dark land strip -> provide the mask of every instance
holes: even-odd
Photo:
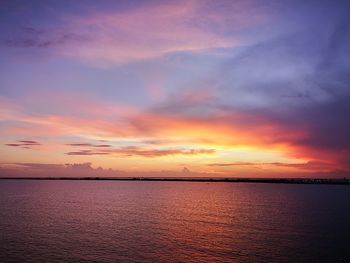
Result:
[[[194,177],[190,178],[186,177],[0,177],[0,180],[79,180],[114,181],[158,181],[181,182],[219,182],[242,183],[265,183],[288,184],[325,184],[346,185],[350,185],[350,179],[344,178],[331,179],[303,178],[210,178]]]

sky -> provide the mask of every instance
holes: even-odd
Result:
[[[50,1],[2,0],[0,7],[0,176],[187,176],[246,177],[303,177],[350,178],[350,32],[350,1],[319,1],[190,0]]]

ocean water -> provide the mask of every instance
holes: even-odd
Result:
[[[299,185],[277,184],[178,182],[114,181],[54,181],[0,180],[0,262],[209,262],[350,262],[350,187],[339,185]]]

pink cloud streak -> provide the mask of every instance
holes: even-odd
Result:
[[[50,50],[59,55],[64,55],[92,63],[96,65],[121,64],[146,60],[156,59],[169,54],[181,52],[199,53],[214,49],[238,47],[245,41],[237,32],[250,26],[265,23],[268,17],[266,10],[256,5],[251,1],[223,1],[219,3],[212,0],[199,1],[195,0],[182,0],[173,2],[162,1],[155,4],[150,2],[144,5],[139,5],[131,9],[121,10],[88,11],[85,15],[77,16],[72,15],[63,17],[60,25],[50,28],[30,28],[30,32],[38,32],[37,38],[26,41],[16,40],[9,41],[8,45],[14,48],[32,47]]]

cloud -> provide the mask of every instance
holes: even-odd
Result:
[[[207,173],[202,173],[185,170],[184,173],[182,169],[178,171],[170,170],[135,171],[130,172],[112,169],[105,169],[101,167],[94,168],[90,162],[86,162],[84,163],[78,163],[56,164],[46,163],[48,164],[40,163],[20,163],[0,164],[0,177],[65,177],[128,177],[130,178],[135,177],[183,177],[184,175],[198,177],[206,177],[213,176],[213,174]]]
[[[212,163],[208,164],[208,166],[215,167],[221,167],[240,166],[266,166],[266,167],[270,166],[292,168],[308,170],[313,171],[329,171],[333,169],[334,165],[334,163],[329,163],[313,161],[307,161],[309,162],[301,163],[294,163],[272,162],[243,162],[221,163]]]
[[[0,164],[0,177],[81,177],[130,177],[128,178],[137,177],[203,177],[247,177],[251,178],[258,177],[273,177],[275,176],[287,178],[291,178],[295,177],[300,178],[304,177],[313,178],[343,178],[350,175],[350,170],[344,170],[340,169],[315,172],[311,170],[308,170],[304,173],[290,171],[282,173],[267,169],[266,171],[262,170],[263,173],[252,173],[251,171],[248,173],[240,171],[236,173],[234,171],[218,172],[199,172],[193,171],[185,167],[177,171],[171,170],[126,171],[110,169],[105,169],[101,167],[94,168],[90,162],[86,162],[84,163],[50,164],[51,163],[18,163]]]
[[[186,108],[179,105],[177,111],[173,102],[169,101],[173,110],[159,110],[166,107],[167,102],[161,103],[159,108],[156,104],[151,109],[122,111],[118,105],[112,107],[100,106],[106,109],[109,114],[90,114],[90,107],[86,107],[86,113],[82,107],[80,116],[67,116],[58,112],[54,115],[46,114],[28,114],[26,108],[16,109],[9,105],[7,110],[12,112],[12,116],[7,118],[17,125],[11,129],[11,133],[23,132],[24,126],[27,136],[32,131],[34,135],[53,136],[63,136],[69,134],[78,134],[83,137],[93,139],[108,139],[112,140],[125,139],[131,139],[141,142],[162,142],[166,144],[191,145],[195,144],[204,145],[248,145],[255,143],[258,145],[269,144],[280,141],[284,142],[294,135],[287,130],[281,132],[277,126],[252,113],[234,111],[211,102],[211,96],[202,96],[198,99],[194,98],[195,92],[190,95],[186,92],[184,96],[178,94],[179,100],[183,97],[189,98]],[[84,146],[88,147],[92,145],[78,143],[73,147]],[[193,108],[203,109],[197,112]],[[266,136],[273,132],[274,136]],[[92,105],[99,103],[92,101]],[[196,102],[191,106],[192,101]],[[61,100],[58,98],[57,103]]]
[[[262,163],[245,162],[235,162],[233,163],[211,163],[207,165],[210,166],[216,166],[220,167],[233,166],[244,166],[248,165],[247,166],[259,164],[264,164]]]
[[[4,145],[8,146],[17,147],[22,146],[22,144],[9,143]]]
[[[36,141],[28,140],[18,140],[17,142],[19,143],[8,143],[4,144],[7,146],[14,147],[19,147],[25,149],[32,149],[33,146],[38,146],[42,145],[42,144]]]
[[[274,112],[273,108],[257,109],[245,109],[220,103],[220,94],[208,92],[208,95],[196,97],[196,89],[178,93],[175,97],[175,103],[170,99],[142,111],[133,110],[119,111],[120,106],[106,107],[111,114],[89,114],[90,110],[81,109],[82,116],[51,115],[43,114],[29,115],[25,109],[19,109],[8,104],[6,111],[11,113],[7,119],[18,125],[25,125],[26,136],[30,135],[33,128],[37,127],[32,134],[36,136],[41,135],[54,138],[71,134],[78,134],[82,138],[95,140],[104,139],[115,141],[119,140],[145,144],[145,147],[124,147],[114,148],[108,144],[90,143],[70,143],[66,146],[83,148],[78,150],[70,150],[65,153],[71,156],[113,156],[132,157],[139,156],[152,158],[161,156],[182,155],[194,156],[214,153],[213,149],[218,149],[215,153],[220,154],[222,148],[231,149],[242,147],[258,150],[272,149],[290,158],[298,158],[332,163],[334,169],[338,168],[346,169],[350,164],[346,162],[347,152],[334,150],[330,147],[325,147],[320,144],[313,145],[304,142],[318,136],[317,131],[311,133],[308,127],[316,120],[310,119],[305,123],[297,124],[313,111],[306,112],[301,118],[289,113],[285,115],[283,109]],[[175,106],[183,97],[186,107],[181,104]],[[95,101],[91,101],[91,105],[100,104]],[[17,134],[12,127],[11,134]],[[157,146],[161,146],[155,150],[151,146]],[[196,107],[203,110],[195,112]],[[169,102],[171,110],[166,106]],[[198,148],[206,151],[197,151]],[[23,127],[18,131],[23,132]],[[84,102],[89,105],[88,101]]]
[[[66,15],[61,17],[59,21],[48,26],[43,25],[37,26],[22,26],[20,31],[17,35],[2,40],[2,45],[14,48],[49,49],[55,54],[76,58],[99,64],[104,63],[120,64],[158,58],[170,54],[185,52],[197,53],[219,48],[230,48],[240,45],[241,39],[236,33],[253,25],[260,26],[268,19],[263,5],[255,5],[253,1],[223,1],[219,2],[211,0],[201,1],[183,0],[175,1],[149,2],[125,9],[112,8],[108,9],[87,7],[82,15]]]
[[[59,47],[63,45],[70,45],[74,43],[82,43],[88,41],[87,37],[83,36],[73,33],[64,33],[56,32],[53,34],[50,32],[46,32],[39,29],[31,28],[31,31],[28,31],[29,27],[25,29],[26,34],[20,38],[3,40],[0,45],[7,47],[16,48],[43,48],[47,49],[52,48]]]
[[[70,144],[65,144],[68,146],[75,146],[79,147],[86,146],[92,146],[92,144],[90,143],[72,143]]]
[[[19,140],[18,142],[29,145],[40,145],[40,143],[36,141],[28,140]]]
[[[83,146],[92,147],[103,148],[107,148],[112,147],[112,145],[106,144],[99,144],[95,145],[97,144],[85,143],[72,143],[70,144],[65,144],[68,146],[85,147]]]
[[[126,147],[109,149],[101,151],[85,150],[74,151],[65,153],[68,155],[114,155],[126,157],[136,156],[147,157],[151,158],[158,157],[173,155],[193,155],[208,154],[212,154],[216,151],[212,149],[150,149],[131,146]]]
[[[182,173],[187,174],[191,173],[191,172],[187,167],[183,167],[182,172]]]
[[[315,29],[311,34],[309,26],[291,33],[289,32],[248,47],[242,48],[238,55],[218,69],[218,75],[209,81],[214,88],[201,87],[171,94],[166,100],[147,109],[128,111],[123,111],[116,107],[103,107],[94,101],[84,101],[76,116],[55,112],[42,115],[27,114],[25,107],[18,115],[7,108],[8,103],[1,105],[0,114],[5,119],[17,120],[23,123],[40,126],[39,131],[49,127],[60,135],[73,134],[96,138],[130,138],[156,145],[175,142],[187,144],[196,143],[223,145],[228,147],[245,146],[268,148],[278,148],[288,156],[323,161],[329,160],[340,167],[349,166],[348,159],[350,152],[350,127],[348,118],[350,94],[349,85],[350,81],[349,74],[350,70],[349,59],[350,34],[348,18],[340,16],[331,20],[326,30]],[[100,152],[89,148],[90,152],[71,151],[87,155]],[[99,14],[108,21],[109,14]],[[80,105],[73,100],[66,105]],[[126,16],[137,11],[129,10]],[[8,146],[18,147],[18,142]],[[138,156],[138,152],[133,152],[132,156]],[[83,19],[81,26],[88,21]],[[93,20],[92,25],[98,22]]]
[[[212,154],[216,151],[212,149],[145,149],[137,147],[133,147],[131,146],[113,150],[114,154],[130,156],[135,156],[152,157],[156,157],[172,155],[193,155],[208,154]]]
[[[21,23],[6,13],[1,29],[0,44],[10,63],[18,54],[46,52],[59,58],[46,64],[56,71],[61,67],[77,70],[77,75],[72,78],[63,71],[57,85],[44,87],[47,77],[38,72],[50,73],[33,62],[14,64],[19,75],[28,76],[28,66],[35,67],[29,72],[40,75],[34,89],[40,89],[40,94],[33,92],[23,82],[26,92],[17,93],[16,83],[10,78],[4,80],[3,94],[14,99],[0,97],[1,143],[9,147],[30,149],[41,146],[39,142],[28,140],[13,141],[13,137],[59,139],[65,143],[66,155],[87,157],[92,156],[145,157],[210,155],[215,153],[215,157],[230,150],[241,149],[276,152],[285,158],[290,158],[290,162],[253,163],[226,163],[219,160],[208,167],[247,167],[252,166],[324,171],[350,169],[350,126],[349,122],[350,102],[350,36],[349,5],[343,1],[330,2],[322,1],[316,5],[299,1],[281,4],[274,2],[201,0],[197,1],[147,1],[121,8],[117,3],[110,9],[87,4],[83,11],[67,13],[53,9],[57,20],[49,18],[46,13],[36,10],[37,20],[29,19],[34,15],[21,11]],[[140,93],[133,93],[132,102],[140,102],[138,108],[117,104],[113,99],[122,100],[125,92],[123,79],[133,75],[143,87],[147,74],[162,75],[165,71],[159,69],[159,65],[163,66],[179,54],[195,65],[189,71],[186,63],[167,65],[167,75],[154,78],[155,91],[162,93],[153,105]],[[121,82],[113,71],[95,71],[69,60],[61,59],[67,57],[95,64],[119,64],[115,69],[123,75]],[[98,90],[93,86],[97,83],[79,82],[79,75],[87,72],[105,77],[106,81],[98,82]],[[86,87],[83,92],[72,94],[63,91],[76,85]],[[145,69],[145,64],[119,65],[146,60],[152,70]],[[93,92],[96,97],[87,99],[86,90]],[[110,103],[101,103],[97,98],[107,98]],[[113,145],[96,140],[100,139],[114,141]],[[192,60],[199,53],[205,60]],[[196,74],[197,70],[205,73],[203,79]],[[118,148],[114,145],[138,145]],[[64,11],[73,10],[72,5],[68,9],[64,3]],[[78,142],[69,143],[72,138],[79,138]],[[122,86],[111,91],[114,84]],[[34,3],[34,9],[43,5]],[[111,72],[114,78],[107,79]],[[34,22],[27,25],[26,20]]]
[[[200,88],[188,88],[176,93],[171,94],[163,101],[153,107],[150,111],[154,113],[161,114],[187,116],[206,116],[206,115],[218,113],[218,109],[215,105],[217,101],[217,90],[212,87],[205,87],[201,86]]]
[[[53,170],[64,167],[64,165],[58,164],[54,164],[36,163],[15,163],[13,168],[18,168],[18,167],[27,169],[26,168],[38,170]]]
[[[92,163],[88,162],[84,162],[86,163],[75,163],[69,164],[71,163],[63,164],[55,164],[35,163],[17,163],[13,164],[17,167],[20,167],[38,170],[54,170],[65,169],[84,170],[92,170],[95,168],[92,168]]]
[[[89,155],[107,155],[111,153],[109,152],[103,152],[87,150],[81,150],[77,151],[67,152],[66,155],[82,155],[80,156],[86,155],[84,156]]]
[[[350,25],[348,16],[349,6],[340,1],[331,7],[330,16],[324,21],[323,13],[319,13],[317,17],[314,9],[310,14],[312,21],[305,21],[310,18],[304,17],[305,22],[301,28],[292,28],[280,24],[280,30],[284,29],[288,30],[262,42],[246,47],[236,56],[220,68],[213,82],[218,84],[219,99],[223,107],[242,116],[256,116],[251,120],[259,120],[263,123],[276,127],[276,133],[267,134],[263,133],[262,137],[266,136],[281,143],[285,142],[289,147],[289,156],[322,161],[331,160],[336,166],[344,167],[344,162],[350,154],[350,125],[348,119],[348,112],[350,112],[350,77]],[[255,122],[250,129],[261,126],[259,122]],[[327,25],[321,29],[317,24]],[[291,136],[285,136],[284,130]]]
[[[107,177],[118,176],[124,173],[118,170],[104,169],[100,167],[96,168],[93,168],[91,163],[87,162],[85,163],[69,163],[65,164],[35,163],[22,163],[2,164],[0,167],[0,173],[2,177],[66,177]]]

